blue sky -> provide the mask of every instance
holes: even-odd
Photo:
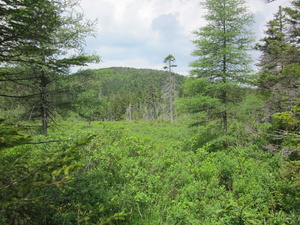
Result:
[[[81,7],[87,19],[98,20],[96,29],[97,35],[94,37],[87,38],[85,52],[90,53],[95,53],[101,56],[102,63],[90,65],[91,68],[104,68],[118,66],[140,68],[162,69],[164,65],[163,60],[168,54],[172,54],[176,59],[176,64],[179,66],[173,70],[181,74],[187,75],[189,70],[189,63],[195,59],[190,55],[194,47],[191,41],[194,39],[193,31],[204,25],[205,21],[202,17],[203,11],[199,3],[202,0],[114,0],[81,0]],[[285,6],[289,6],[289,0],[279,0],[265,5],[264,0],[248,0],[249,9],[254,13],[256,22],[253,26],[253,30],[256,34],[257,40],[263,36],[263,32],[266,21],[272,19],[272,15],[278,10],[279,5]],[[257,57],[258,53],[254,55]]]

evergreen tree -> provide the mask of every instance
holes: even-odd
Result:
[[[0,29],[1,34],[0,41],[0,63],[19,62],[33,62],[36,60],[27,56],[33,53],[37,54],[41,52],[40,45],[50,40],[50,34],[55,30],[57,19],[57,11],[53,4],[53,1],[49,0],[39,0],[31,1],[17,0],[13,1],[9,0],[4,0],[0,2],[0,16],[1,20]]]
[[[66,75],[70,66],[78,65],[82,66],[89,62],[98,61],[98,57],[84,55],[81,48],[86,36],[92,34],[93,28],[93,23],[89,21],[83,21],[83,14],[73,12],[77,2],[76,0],[56,1],[49,0],[37,1],[42,4],[37,7],[34,0],[26,3],[23,11],[23,1],[18,1],[19,5],[15,7],[14,3],[7,1],[5,5],[1,5],[1,10],[7,11],[8,15],[4,19],[1,29],[7,32],[1,47],[4,49],[5,57],[2,57],[3,63],[0,72],[1,81],[6,85],[13,85],[17,84],[22,90],[26,90],[26,95],[11,95],[2,91],[0,95],[6,97],[13,97],[25,100],[28,118],[34,116],[41,118],[42,126],[42,133],[47,135],[48,122],[54,107],[51,94],[55,93],[59,93],[63,90],[50,90],[50,87],[56,80],[59,84],[59,75]],[[46,38],[43,35],[35,37],[34,34],[39,33],[45,31]],[[12,27],[16,26],[16,34],[8,29]],[[36,27],[30,26],[33,20],[38,26]],[[27,29],[32,29],[33,31],[27,33]]]
[[[261,59],[259,65],[261,69],[258,75],[258,87],[260,92],[267,102],[264,108],[266,118],[271,122],[272,126],[270,131],[272,134],[269,139],[270,145],[269,150],[275,146],[277,151],[280,151],[286,155],[286,152],[298,152],[297,147],[293,145],[293,140],[297,135],[299,128],[298,110],[300,93],[299,89],[300,79],[300,62],[299,58],[300,54],[299,41],[300,37],[299,34],[300,15],[299,11],[300,1],[292,1],[292,7],[282,8],[280,6],[278,13],[274,14],[274,19],[267,23],[266,37],[262,39],[262,43],[256,45],[256,48],[262,52]]]
[[[221,123],[222,128],[226,133],[228,125],[229,114],[240,99],[241,95],[235,92],[240,85],[248,84],[250,80],[249,75],[251,58],[248,53],[252,39],[252,33],[247,29],[253,20],[251,15],[248,11],[244,0],[206,0],[203,4],[207,10],[204,17],[207,21],[207,25],[194,32],[197,38],[194,42],[196,48],[192,54],[198,58],[191,64],[192,69],[191,75],[197,79],[191,83],[192,88],[202,88],[200,90],[188,91],[190,95],[188,101],[184,104],[188,112],[194,112],[205,111],[210,119],[219,119]],[[191,88],[188,84],[186,88]]]
[[[144,113],[145,113],[144,117],[148,120],[154,120],[158,118],[159,110],[159,102],[161,94],[160,93],[159,89],[152,84],[150,84],[146,89],[145,109]]]
[[[259,73],[258,86],[260,91],[266,100],[265,111],[266,116],[271,124],[271,126],[268,131],[268,144],[265,148],[270,152],[280,152],[282,157],[286,159],[282,167],[282,172],[281,177],[283,178],[281,190],[282,195],[281,204],[283,208],[296,210],[299,206],[299,175],[300,167],[299,134],[300,122],[299,118],[300,93],[299,89],[300,79],[300,49],[299,45],[300,35],[299,29],[300,19],[300,1],[296,0],[292,2],[292,7],[282,8],[280,7],[278,13],[274,15],[274,19],[268,22],[267,26],[266,35],[261,44],[256,45],[257,49],[262,52],[262,56],[259,65],[262,69]]]
[[[284,23],[285,17],[282,11],[282,9],[280,6],[278,13],[275,14],[274,19],[267,23],[267,29],[265,32],[267,36],[261,40],[264,44],[256,44],[255,49],[262,51],[262,55],[260,59],[260,63],[258,65],[264,70],[270,70],[275,71],[282,68],[286,63],[286,55],[285,57],[286,52],[285,50],[289,47],[286,42],[286,36],[284,28]]]
[[[295,98],[299,97],[299,90],[297,86],[299,83],[299,65],[300,61],[299,58],[300,54],[298,42],[299,44],[299,28],[298,28],[300,20],[299,11],[299,1],[292,2],[293,8],[279,8],[279,12],[274,15],[274,19],[267,23],[266,37],[263,38],[260,43],[256,45],[256,49],[262,52],[259,64],[260,68],[260,72],[258,75],[258,82],[257,84],[261,94],[265,97],[267,103],[265,107],[265,112],[267,116],[276,113],[290,110],[293,105],[297,104]]]

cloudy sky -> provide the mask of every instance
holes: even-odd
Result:
[[[199,4],[200,0],[81,0],[81,7],[87,19],[98,20],[96,37],[87,39],[85,51],[88,53],[95,53],[101,56],[102,62],[96,65],[91,65],[91,68],[104,68],[118,66],[126,67],[143,68],[162,69],[164,65],[163,60],[168,54],[172,54],[176,59],[176,64],[179,66],[173,71],[183,74],[187,74],[190,69],[188,65],[194,59],[191,55],[194,46],[191,42],[194,38],[192,32],[202,26],[204,22],[202,16],[203,10]],[[249,9],[254,13],[256,22],[252,29],[256,33],[257,39],[261,38],[266,21],[272,19],[272,15],[278,10],[279,5],[285,6],[289,6],[289,0],[279,0],[265,5],[264,0],[248,0]]]

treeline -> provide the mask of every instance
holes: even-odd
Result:
[[[55,123],[55,117],[66,118],[74,117],[79,120],[92,121],[98,120],[107,121],[115,121],[126,120],[130,121],[137,120],[160,120],[158,121],[170,120],[168,96],[169,91],[166,88],[170,73],[166,71],[147,69],[121,68],[114,67],[105,69],[93,70],[83,70],[67,76],[63,75],[52,76],[52,81],[47,88],[48,113],[52,115]],[[13,96],[17,91],[20,95],[20,91],[25,89],[14,83],[6,84],[6,94],[13,97],[2,97],[2,118],[15,113],[16,120],[21,117],[25,121],[40,121],[42,117],[37,111],[39,100],[39,96],[35,96],[35,90],[27,89],[27,95],[14,98]],[[181,86],[184,82],[186,78],[184,76],[172,73],[174,80],[176,92],[174,96],[174,101],[180,97]],[[179,115],[175,113],[175,118]]]
[[[166,85],[169,74],[168,72],[148,69],[118,68],[108,68],[106,69],[81,71],[72,75],[71,81],[75,84],[81,84],[77,93],[77,99],[74,99],[74,111],[84,119],[90,120],[104,120],[113,121],[126,120],[130,121],[135,120],[170,120],[169,115],[168,101],[165,96],[168,92],[164,88]],[[178,93],[176,98],[180,97],[180,85],[184,83],[185,77],[177,74],[172,74],[175,78]]]

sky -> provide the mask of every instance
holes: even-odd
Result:
[[[189,64],[196,58],[190,55],[194,48],[192,41],[195,39],[193,32],[205,24],[205,21],[202,16],[204,11],[201,5],[199,4],[201,0],[81,0],[81,9],[88,20],[97,20],[96,31],[96,37],[88,37],[86,40],[85,52],[89,54],[95,53],[101,57],[102,61],[98,64],[91,64],[89,67],[93,69],[113,67],[129,67],[138,68],[163,69],[164,64],[162,60],[171,53],[176,59],[174,72],[187,76],[190,69]],[[252,29],[255,34],[257,42],[262,37],[266,22],[272,19],[273,14],[277,12],[279,6],[289,6],[289,0],[277,0],[266,5],[263,0],[248,0],[248,4],[249,10],[255,15],[255,23]],[[253,58],[258,58],[259,53],[255,53]]]

